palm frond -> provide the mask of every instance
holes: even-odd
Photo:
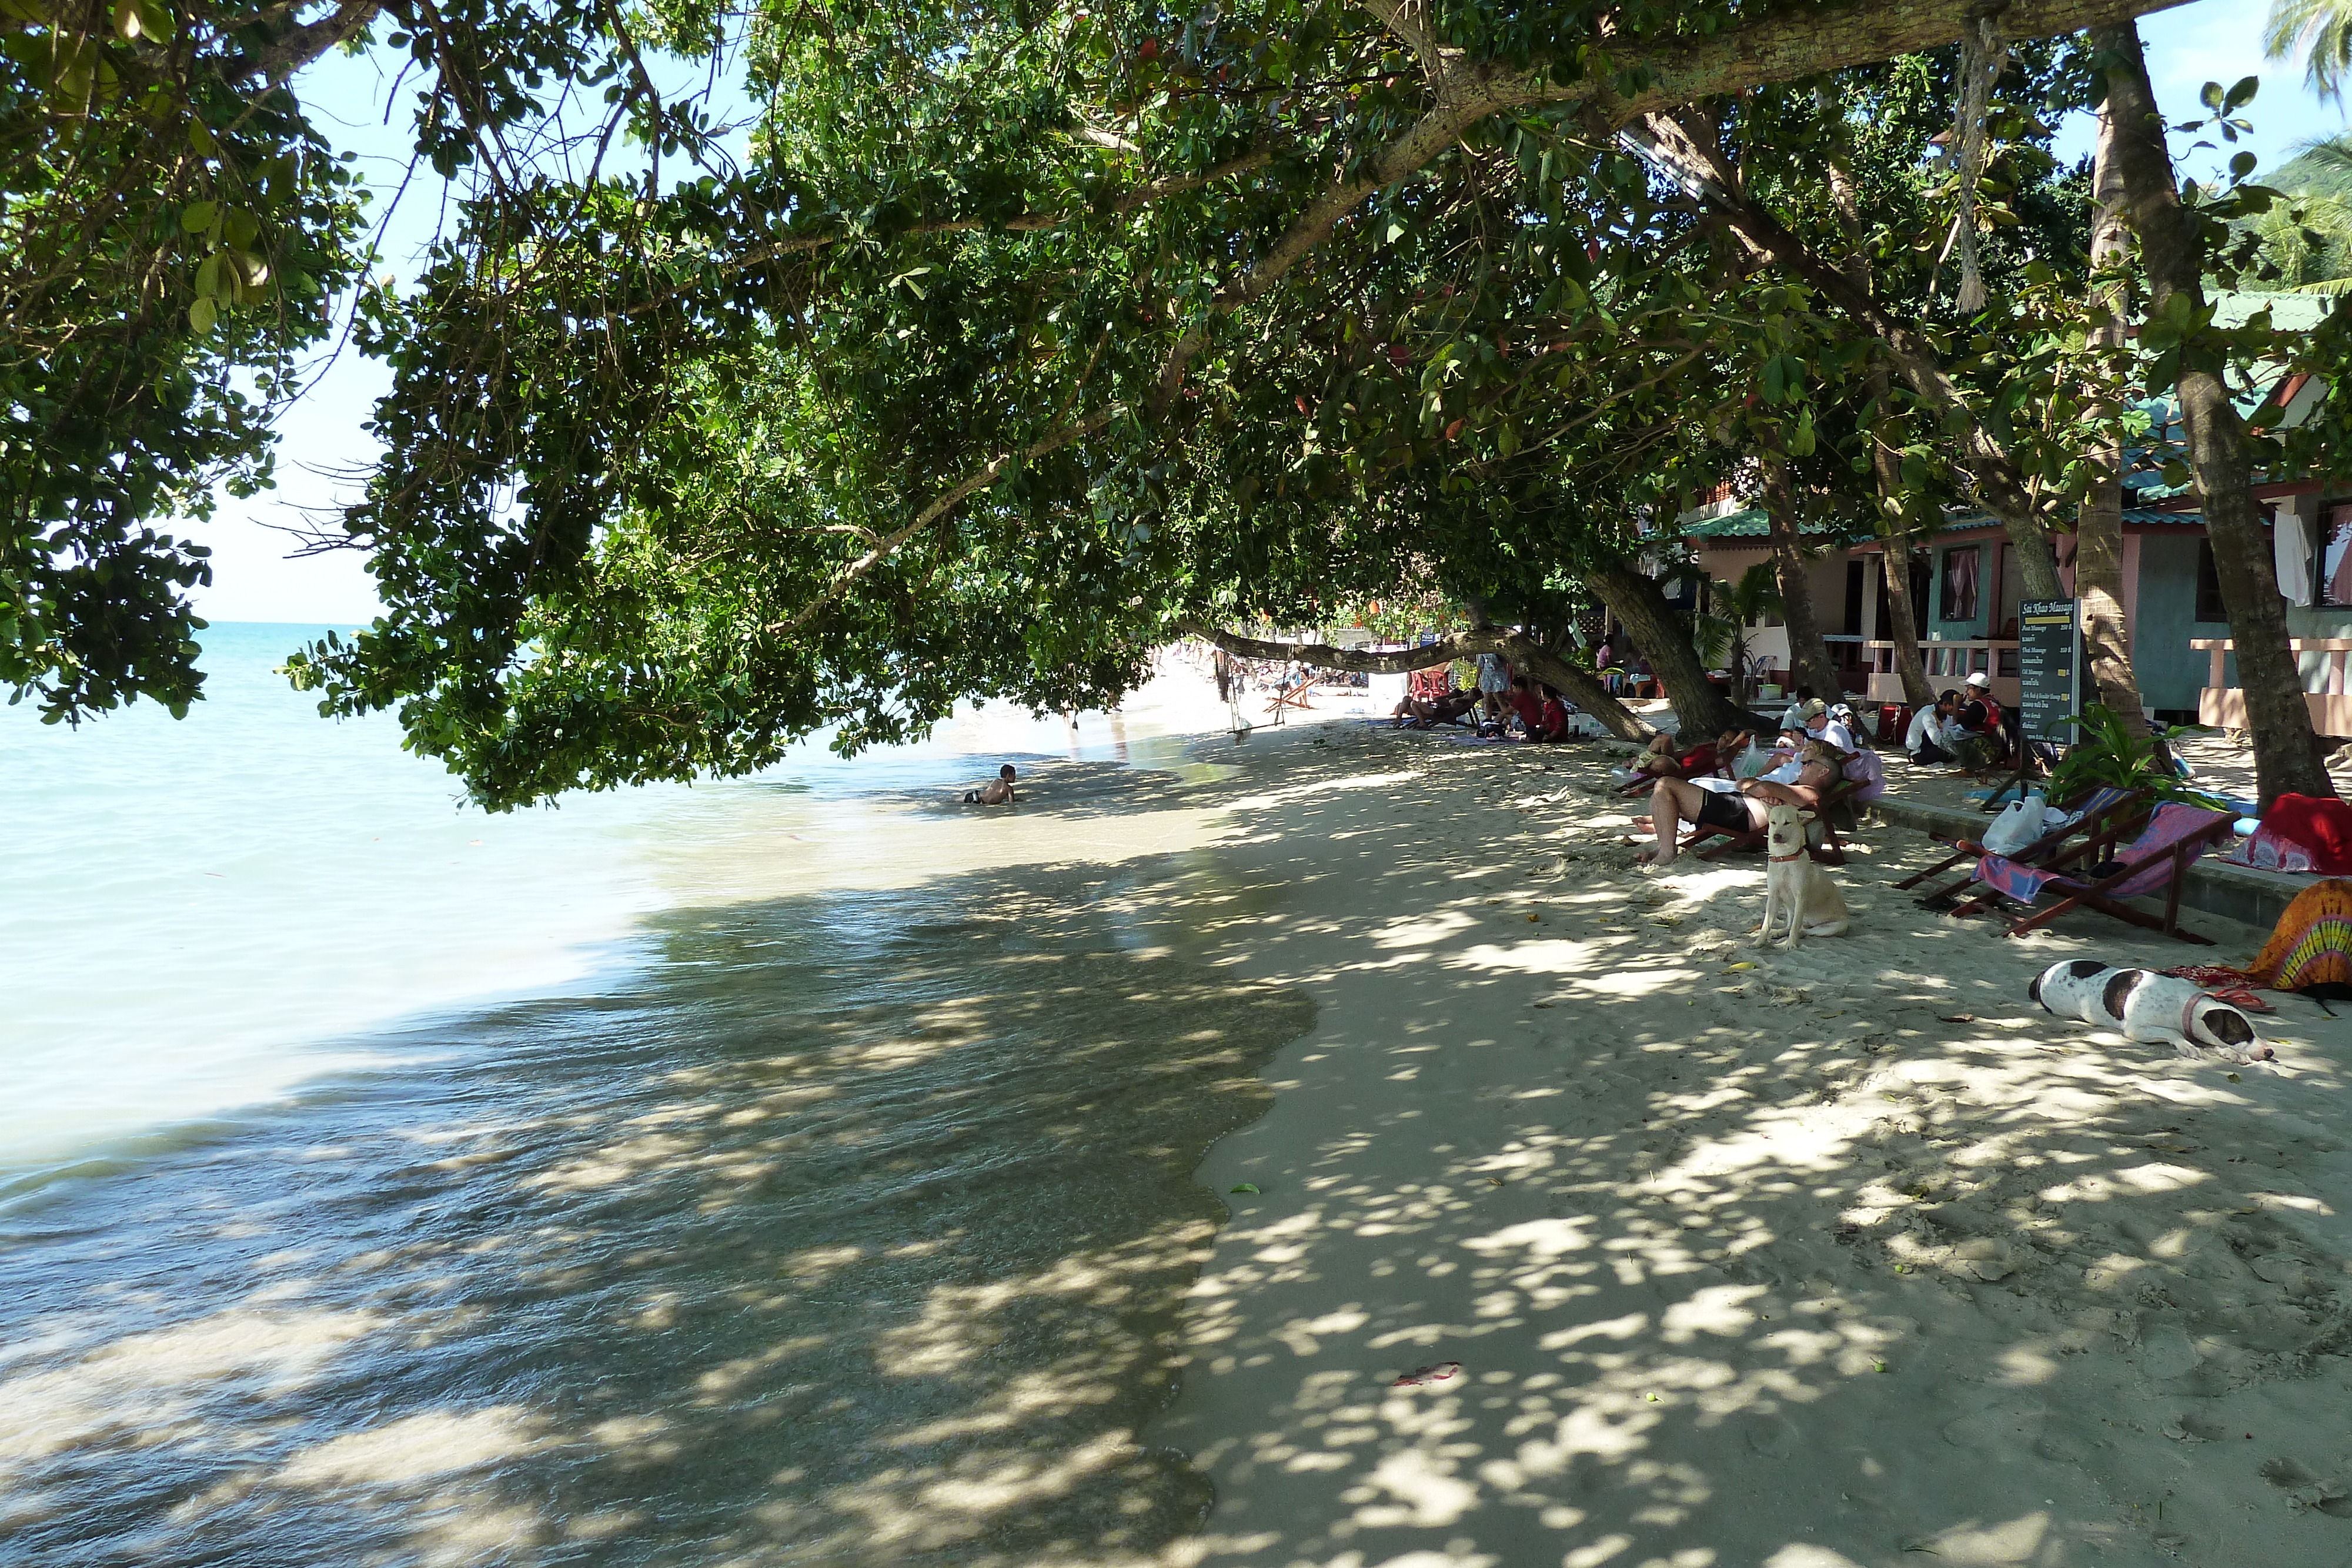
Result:
[[[2267,51],[2273,58],[2287,58],[2299,49],[2305,51],[2307,82],[2317,95],[2340,101],[2348,69],[2352,71],[2352,0],[2273,0],[2266,39]]]

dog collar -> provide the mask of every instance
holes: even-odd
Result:
[[[1802,858],[1802,851],[1799,853],[1787,856],[1772,856],[1768,854],[1768,860],[1772,863],[1788,863]]]

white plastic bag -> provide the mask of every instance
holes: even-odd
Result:
[[[1985,848],[1994,853],[2010,854],[2034,842],[2042,835],[2044,800],[2038,793],[2021,800],[2009,803],[1981,838]]]

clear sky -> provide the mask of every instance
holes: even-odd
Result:
[[[362,426],[388,380],[380,367],[347,350],[322,366],[309,392],[284,416],[278,489],[244,503],[226,498],[215,520],[187,530],[214,548],[216,581],[197,596],[200,612],[210,619],[358,624],[372,619],[378,604],[360,557],[352,551],[289,560],[292,543],[281,529],[310,516],[324,516],[352,491],[348,476],[371,461],[375,445]],[[2285,161],[2300,142],[2345,129],[2343,110],[2316,100],[2304,86],[2301,62],[2267,62],[2261,47],[2265,0],[2199,0],[2141,20],[2158,100],[2176,121],[2199,114],[2202,83],[2257,75],[2263,84],[2246,116],[2256,125],[2249,145],[2267,169]],[[385,125],[390,78],[375,57],[328,57],[303,83],[305,96],[337,144],[358,152],[383,203],[404,172],[408,114],[404,108]],[[439,220],[440,190],[427,170],[411,186],[385,238],[386,270],[405,277]],[[2184,174],[2208,180],[2237,147],[2196,151],[2179,138]],[[2088,152],[2092,139],[2086,118],[2062,130],[2060,152],[2070,158]]]

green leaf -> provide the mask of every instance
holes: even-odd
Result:
[[[190,324],[198,335],[209,335],[215,325],[216,313],[214,300],[209,296],[199,296],[189,307]]]
[[[2258,76],[2249,75],[2242,78],[2230,89],[2221,106],[2221,113],[2231,113],[2256,96],[2260,84]]]
[[[200,200],[190,204],[182,210],[181,225],[184,231],[193,234],[202,233],[211,228],[217,216],[217,204],[211,200]]]

